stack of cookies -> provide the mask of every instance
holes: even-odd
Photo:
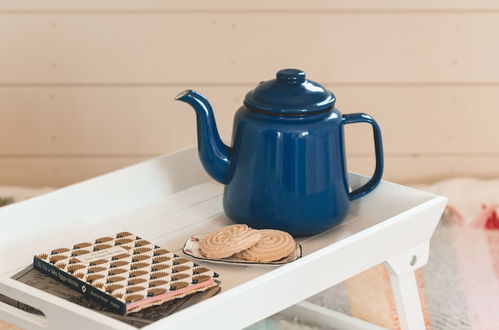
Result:
[[[206,257],[212,259],[221,259],[231,257],[256,262],[270,262],[279,260],[291,254],[296,249],[296,243],[290,234],[282,231],[269,229],[257,230],[249,227],[243,224],[235,224],[220,229],[210,234],[198,244],[202,254]]]

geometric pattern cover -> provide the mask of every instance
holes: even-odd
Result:
[[[39,270],[55,278],[92,299],[106,306],[111,311],[122,314],[135,312],[150,306],[156,305],[219,285],[215,280],[218,274],[189,260],[175,254],[135,235],[127,232],[121,232],[113,236],[100,237],[93,242],[84,242],[76,244],[71,248],[58,248],[46,253],[42,253],[34,257],[34,267]]]

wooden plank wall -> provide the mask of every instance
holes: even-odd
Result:
[[[386,178],[401,182],[427,181],[458,175],[493,177],[499,174],[499,1],[398,1],[394,0],[320,1],[174,1],[92,0],[73,2],[62,0],[3,0],[0,5],[0,185],[62,186],[193,144],[195,140],[194,112],[172,98],[183,89],[193,88],[205,94],[213,104],[222,136],[230,138],[233,115],[247,92],[262,80],[270,79],[279,68],[302,67],[311,79],[322,83],[336,94],[341,112],[367,112],[377,119],[382,128],[385,147]],[[370,174],[373,165],[371,132],[367,126],[359,125],[347,128],[349,169]]]

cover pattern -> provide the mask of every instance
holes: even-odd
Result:
[[[139,310],[149,306],[155,305],[218,285],[214,280],[219,275],[208,269],[128,232],[120,232],[113,237],[109,236],[99,238],[92,242],[84,242],[76,244],[71,248],[59,248],[46,253],[39,254],[35,257],[50,265],[54,266],[63,272],[88,284],[105,294],[112,297],[126,305],[126,313]],[[85,293],[85,287],[81,291]]]

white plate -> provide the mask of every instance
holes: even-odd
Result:
[[[277,266],[289,263],[298,259],[302,257],[302,249],[300,244],[296,241],[296,247],[294,251],[288,256],[276,261],[270,262],[257,262],[231,257],[220,259],[214,259],[208,258],[202,255],[199,248],[199,242],[210,234],[204,234],[202,235],[194,235],[188,238],[184,245],[182,249],[183,253],[194,258],[205,261],[209,262],[229,264],[260,265],[270,265]]]

